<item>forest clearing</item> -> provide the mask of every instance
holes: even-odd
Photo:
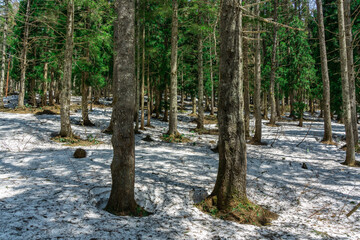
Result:
[[[360,143],[359,139],[360,89],[360,0],[74,0],[2,0],[0,4],[0,153],[0,240],[29,239],[360,239]]]
[[[72,156],[77,148],[52,141],[50,136],[58,131],[60,123],[60,115],[45,115],[1,113],[0,136],[1,159],[0,170],[1,185],[0,190],[0,239],[44,239],[48,238],[107,239],[301,239],[360,239],[360,212],[356,212],[348,218],[344,216],[360,201],[360,168],[350,168],[340,164],[345,157],[345,151],[339,149],[344,143],[344,126],[333,122],[333,131],[337,145],[325,145],[320,142],[323,132],[323,121],[307,114],[303,129],[297,126],[297,122],[289,120],[279,121],[279,128],[274,128],[263,125],[263,138],[266,146],[248,145],[248,160],[247,191],[249,199],[277,213],[280,217],[268,226],[262,227],[243,225],[215,218],[202,212],[193,204],[210,194],[215,182],[219,155],[211,150],[215,145],[218,135],[199,135],[191,130],[196,127],[190,110],[179,114],[179,130],[190,139],[190,143],[168,143],[160,140],[168,125],[164,122],[153,118],[152,126],[136,136],[135,198],[137,203],[153,214],[146,217],[117,217],[103,210],[111,189],[110,163],[113,155],[110,135],[100,132],[110,124],[111,108],[94,108],[90,116],[96,126],[88,127],[75,125],[81,120],[81,113],[72,112],[71,121],[75,134],[85,139],[91,136],[104,144],[81,147],[87,150],[87,158],[77,159]],[[149,134],[154,141],[143,141]],[[206,128],[215,128],[216,124],[208,124]],[[305,162],[308,169],[301,168]],[[251,128],[255,127],[252,120]]]

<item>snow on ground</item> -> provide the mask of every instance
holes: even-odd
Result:
[[[75,133],[85,138],[90,135],[105,143],[85,148],[88,153],[87,159],[73,159],[74,149],[51,141],[51,134],[59,131],[60,123],[60,116],[0,113],[0,239],[184,239],[360,239],[360,211],[355,212],[349,219],[345,216],[360,200],[360,169],[347,167],[340,164],[345,158],[345,151],[338,150],[340,146],[324,145],[320,143],[323,125],[322,121],[306,122],[304,128],[297,127],[297,122],[280,122],[281,126],[274,129],[263,124],[263,138],[268,146],[256,146],[248,145],[248,193],[249,199],[277,213],[281,216],[269,226],[257,227],[250,225],[243,225],[214,218],[199,211],[194,205],[194,200],[210,193],[214,185],[217,173],[218,155],[210,150],[217,140],[217,136],[198,135],[190,130],[197,126],[187,114],[180,114],[179,131],[193,141],[186,144],[171,144],[160,141],[160,136],[167,131],[167,123],[152,119],[152,124],[155,128],[149,128],[140,135],[136,135],[136,201],[154,214],[147,217],[118,217],[101,210],[109,194],[111,181],[110,168],[112,157],[111,136],[103,134],[101,130],[107,127],[111,114],[111,108],[95,109],[89,116],[97,127],[72,126]],[[338,136],[344,136],[344,127],[333,122],[333,132]],[[80,120],[81,113],[75,113],[71,116],[73,124]],[[147,142],[142,140],[149,133],[155,141]],[[309,169],[300,168],[304,162]],[[303,143],[297,146],[306,137]]]

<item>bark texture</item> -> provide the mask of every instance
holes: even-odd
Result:
[[[135,7],[134,0],[116,0],[115,6],[117,17],[114,23],[115,42],[114,43],[114,76],[117,76],[114,80],[114,92],[117,96],[117,100],[113,107],[114,115],[114,121],[112,142],[114,151],[114,157],[111,165],[112,187],[110,197],[106,209],[110,212],[120,215],[134,213],[136,209],[136,203],[134,197],[135,169],[135,141],[133,125],[133,115],[135,108],[135,98],[136,94],[135,83]]]
[[[246,200],[246,174],[247,168],[246,147],[244,125],[243,106],[242,57],[242,18],[241,11],[238,4],[242,1],[233,0],[223,1],[221,8],[220,29],[221,46],[220,44],[220,72],[221,78],[219,86],[219,109],[218,113],[219,125],[219,168],[216,183],[212,195],[217,197],[217,207],[221,210],[227,208],[232,200],[239,199]]]
[[[342,86],[343,108],[344,113],[343,114],[345,126],[346,136],[346,143],[347,147],[345,165],[355,165],[355,147],[354,142],[353,129],[351,113],[351,104],[350,93],[349,80],[348,67],[346,38],[345,29],[344,6],[344,0],[338,0],[338,14],[339,34],[340,52],[341,70]]]
[[[323,91],[323,100],[324,122],[324,131],[323,142],[332,142],[332,132],[330,106],[330,83],[328,69],[328,64],[326,46],[325,32],[324,23],[323,13],[322,2],[321,0],[316,0],[318,16],[319,39],[320,48],[321,66],[322,73]]]
[[[29,28],[30,8],[30,0],[27,0],[27,7],[25,17],[25,25],[23,41],[23,47],[21,55],[20,64],[21,71],[20,78],[20,89],[18,99],[18,107],[24,107],[25,93],[25,82],[26,78],[27,60],[28,44],[29,32]]]
[[[172,0],[173,13],[172,18],[172,22],[171,45],[171,72],[170,95],[170,109],[169,128],[169,132],[168,130],[169,135],[176,135],[177,133],[177,66],[178,36],[177,38],[178,32],[178,5],[177,0]]]
[[[254,104],[255,126],[255,133],[253,138],[253,142],[259,144],[261,143],[262,135],[262,126],[261,105],[261,48],[260,33],[257,33],[256,36],[257,40],[255,44],[255,49],[256,47],[255,54],[255,83]],[[258,4],[255,8],[255,13],[258,17],[259,13],[259,6]],[[257,32],[261,31],[260,30],[260,24],[261,23],[257,22],[256,29]],[[256,3],[260,3],[260,0],[257,0]]]
[[[64,62],[64,68],[63,81],[61,85],[62,89],[60,95],[60,103],[61,107],[60,111],[61,115],[61,126],[60,135],[63,137],[71,137],[72,135],[70,120],[70,110],[71,90],[72,68],[73,47],[74,47],[73,41],[74,29],[74,0],[68,0],[67,11],[66,37],[65,53]]]
[[[203,104],[204,92],[203,83],[204,79],[203,68],[203,43],[202,34],[199,35],[198,44],[198,108],[197,125],[197,129],[203,129],[204,127],[204,108]]]
[[[3,108],[4,106],[3,98],[5,78],[6,64],[6,50],[8,25],[8,0],[4,0],[4,10],[5,14],[4,19],[3,33],[2,50],[1,48],[2,52],[1,70],[0,87],[0,108]]]
[[[271,66],[270,85],[270,91],[269,93],[270,99],[271,113],[269,125],[275,125],[276,121],[276,110],[275,93],[275,89],[276,61],[277,41],[277,27],[275,24],[273,27],[273,44],[272,49]],[[276,23],[277,19],[277,0],[275,0],[274,3],[274,20]]]
[[[244,108],[245,120],[244,118],[245,124],[245,132],[246,138],[250,138],[250,103],[249,84],[249,74],[248,63],[249,65],[248,58],[248,51],[249,45],[247,40],[243,39],[243,62],[244,86]]]

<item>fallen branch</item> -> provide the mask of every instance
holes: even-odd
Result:
[[[346,217],[350,217],[358,208],[359,210],[360,205],[360,201],[350,212],[346,214]]]
[[[312,121],[307,132],[305,136],[302,141],[298,144],[295,146],[297,147],[301,145],[304,141],[308,135],[310,130],[312,126]]]

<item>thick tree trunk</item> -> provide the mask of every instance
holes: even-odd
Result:
[[[255,54],[255,83],[254,104],[255,128],[255,133],[253,138],[253,142],[256,144],[260,144],[261,143],[262,135],[262,126],[261,105],[261,48],[260,33],[257,33],[256,36],[257,39],[255,49],[256,47]],[[258,17],[259,15],[259,6],[258,4],[255,8],[255,13]],[[260,31],[260,24],[258,21],[256,24],[256,31]],[[256,0],[256,4],[260,2],[260,0]]]
[[[28,41],[29,33],[29,27],[30,7],[30,0],[27,0],[27,6],[25,18],[25,27],[23,41],[23,47],[21,55],[20,65],[21,70],[20,77],[20,90],[18,100],[18,107],[24,107],[25,89],[26,72],[27,64]]]
[[[344,0],[338,0],[338,14],[339,32],[340,54],[341,70],[342,86],[343,108],[345,126],[346,134],[346,143],[347,147],[346,154],[346,159],[344,164],[352,166],[355,165],[355,149],[353,131],[353,127],[351,113],[351,100],[349,82],[348,64],[347,55],[346,34],[345,30],[344,7]]]
[[[177,0],[172,0],[173,11],[172,22],[171,45],[171,72],[170,95],[170,108],[169,129],[168,134],[171,135],[176,135],[178,134],[177,129],[177,65],[178,37],[177,39],[178,31],[178,5]]]
[[[294,105],[295,101],[294,100],[294,90],[290,90],[289,96],[290,100],[290,113],[289,117],[294,119],[296,118],[295,114]]]
[[[136,205],[134,192],[135,176],[135,142],[133,120],[135,108],[136,89],[135,80],[135,28],[134,24],[135,20],[135,7],[134,0],[118,0],[114,3],[117,14],[117,18],[114,24],[115,41],[114,46],[115,51],[114,62],[114,70],[116,78],[114,81],[114,92],[117,96],[117,100],[113,107],[114,115],[114,129],[112,141],[114,152],[113,160],[111,165],[112,187],[110,197],[105,210],[118,215],[126,215],[136,213]]]
[[[204,96],[203,79],[204,78],[203,73],[203,42],[202,35],[200,32],[198,42],[198,106],[197,125],[197,129],[203,129],[204,127],[204,111],[203,100]]]
[[[275,24],[273,27],[273,45],[272,49],[271,66],[270,85],[270,90],[269,95],[270,99],[271,113],[269,124],[271,125],[275,125],[276,121],[276,111],[275,92],[275,86],[276,64],[277,41],[277,27]],[[277,0],[275,0],[274,3],[274,20],[276,23],[277,19]]]
[[[71,137],[72,135],[70,120],[70,111],[71,91],[72,69],[73,47],[74,22],[74,0],[68,0],[67,9],[67,13],[66,36],[66,41],[64,59],[64,70],[62,86],[61,94],[60,98],[61,110],[60,108],[61,116],[61,124],[60,137]]]
[[[220,62],[220,72],[221,78],[219,86],[219,109],[218,113],[219,123],[219,168],[216,183],[212,195],[217,197],[217,206],[219,210],[227,209],[233,200],[247,200],[246,189],[246,179],[247,163],[245,133],[243,109],[244,105],[243,101],[242,56],[242,17],[240,9],[237,7],[240,1],[234,0],[223,1],[221,9],[220,32],[221,41]]]
[[[248,51],[249,45],[247,40],[243,38],[243,69],[244,79],[243,77],[244,85],[244,112],[245,120],[244,118],[245,124],[245,134],[246,138],[249,138],[250,136],[250,101],[249,86],[249,82],[248,55]]]
[[[348,66],[349,86],[350,99],[351,109],[352,129],[353,129],[354,142],[355,146],[357,145],[359,140],[359,136],[357,124],[357,120],[356,97],[355,74],[353,48],[352,24],[351,13],[351,0],[345,0],[344,3],[345,30],[346,32],[347,55]]]
[[[8,21],[8,0],[4,0],[4,15],[5,13],[3,24],[3,32],[2,51],[1,73],[0,84],[0,108],[3,108],[4,106],[3,98],[5,78],[6,64],[6,49],[7,41]]]
[[[263,119],[265,120],[269,120],[268,115],[268,98],[269,94],[265,92],[263,94]]]
[[[332,138],[331,114],[330,105],[330,83],[328,70],[328,66],[326,45],[324,22],[322,4],[322,0],[316,0],[318,16],[319,39],[320,48],[321,66],[322,71],[323,93],[323,101],[322,101],[324,113],[324,135],[322,141],[331,143],[333,141]]]

